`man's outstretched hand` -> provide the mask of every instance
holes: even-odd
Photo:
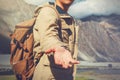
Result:
[[[72,67],[73,64],[79,64],[79,61],[73,59],[70,52],[63,47],[57,47],[53,48],[49,50],[48,50],[45,52],[49,54],[50,52],[54,52],[54,56],[55,64],[60,65],[64,68],[67,68]]]

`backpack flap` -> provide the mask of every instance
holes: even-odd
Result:
[[[20,23],[15,26],[16,29],[14,33],[17,34],[12,36],[14,37],[15,35],[15,39],[18,41],[21,41],[22,43],[22,38],[26,35],[29,30],[32,29],[34,24],[35,24],[35,19],[37,18],[33,18],[31,19]],[[16,35],[17,35],[17,36],[16,37]]]
[[[17,24],[16,27],[17,28],[21,27],[26,28],[32,27],[34,25],[35,21],[36,18],[32,18],[32,19],[27,20]]]

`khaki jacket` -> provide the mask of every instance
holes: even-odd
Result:
[[[77,33],[74,21],[72,17],[70,15],[66,14],[58,14],[58,12],[56,12],[53,8],[49,7],[45,7],[41,8],[38,16],[36,20],[36,22],[33,30],[34,36],[34,51],[35,55],[37,55],[41,53],[41,51],[45,51],[51,48],[56,46],[60,46],[64,47],[70,51],[72,56],[75,58],[76,58],[77,50]],[[47,55],[46,54],[42,56],[40,62],[44,64],[45,65],[49,65],[50,63],[50,62]]]

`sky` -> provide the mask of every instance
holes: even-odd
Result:
[[[71,14],[73,17],[78,18],[84,18],[91,15],[102,15],[106,16],[111,14],[115,14],[120,15],[120,0],[75,0],[75,1],[69,9],[68,11],[70,15]],[[23,0],[26,2],[30,4],[36,5],[40,5],[48,1],[50,1],[54,2],[54,0]]]

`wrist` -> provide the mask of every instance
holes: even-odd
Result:
[[[56,46],[52,48],[45,51],[46,54],[55,53],[53,54],[58,53],[64,53],[66,50],[70,52],[70,51],[67,47],[63,46]]]

